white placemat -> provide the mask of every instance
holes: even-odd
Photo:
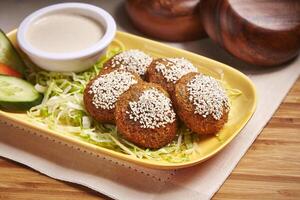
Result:
[[[151,170],[110,158],[101,158],[86,152],[82,152],[73,147],[42,137],[37,133],[8,125],[2,122],[0,124],[0,155],[24,164],[51,177],[80,184],[91,188],[115,199],[142,199],[146,200],[159,199],[209,199],[217,191],[268,121],[299,75],[300,71],[300,57],[282,67],[263,69],[250,66],[237,60],[215,45],[208,39],[203,40],[172,45],[189,50],[225,63],[237,68],[247,74],[254,82],[258,90],[259,100],[257,111],[247,125],[235,139],[221,152],[215,157],[200,165],[191,168],[175,171],[169,171]],[[0,1],[0,26],[8,31],[16,27],[24,16],[37,8],[60,1],[21,1]],[[122,1],[98,1],[86,1],[105,8],[114,15],[119,25],[119,29],[136,33],[128,23],[121,5]],[[17,9],[19,12],[10,12]],[[14,13],[12,17],[8,15]],[[61,155],[61,151],[66,152]]]

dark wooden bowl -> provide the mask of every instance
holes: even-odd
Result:
[[[268,66],[279,65],[293,58],[299,53],[300,47],[300,0],[202,0],[200,4],[200,14],[204,28],[211,39],[226,49],[235,56],[249,63],[257,65]]]
[[[134,25],[142,32],[152,37],[163,40],[170,41],[174,41],[178,42],[198,39],[206,35],[202,26],[198,11],[198,7],[200,0],[126,0],[126,9],[129,16]]]

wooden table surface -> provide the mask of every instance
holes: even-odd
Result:
[[[299,78],[275,114],[243,158],[214,197],[214,199],[287,199],[300,199],[300,78]],[[38,200],[59,200],[66,199],[79,200],[110,199],[98,193],[78,185],[55,180],[48,177],[19,164],[0,157],[0,199],[11,200],[23,199]]]

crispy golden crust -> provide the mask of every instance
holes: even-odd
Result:
[[[117,65],[116,67],[112,67],[112,61],[115,56],[119,54],[117,54],[115,55],[103,64],[103,67],[100,73],[101,74],[106,74],[110,72],[120,68],[121,67]]]
[[[109,73],[116,70],[120,71],[122,70],[114,69],[110,69],[104,72],[102,70],[99,75],[90,81],[87,85],[84,91],[84,95],[83,98],[85,107],[90,116],[96,120],[96,121],[104,123],[115,123],[115,115],[114,117],[115,108],[111,109],[107,109],[97,108],[95,106],[92,102],[94,94],[91,94],[87,91],[89,91],[94,81],[101,76]],[[141,78],[136,74],[134,73],[132,73],[137,81],[140,82],[142,82]]]
[[[129,118],[127,111],[129,111],[129,102],[138,100],[143,91],[153,87],[163,92],[167,96],[169,96],[160,86],[152,83],[145,83],[141,84],[137,84],[133,86],[127,91],[121,95],[116,104],[116,112],[115,110],[116,123],[118,130],[125,139],[132,142],[141,147],[150,148],[159,148],[164,146],[174,140],[176,135],[177,127],[177,119],[172,123],[168,124],[163,127],[153,129],[145,128],[141,128],[139,122],[136,122]]]
[[[150,82],[158,84],[169,93],[171,97],[173,96],[175,88],[175,84],[172,82],[168,82],[162,74],[162,73],[157,71],[156,69],[157,63],[163,63],[161,64],[167,65],[168,61],[164,60],[162,59],[164,58],[161,58],[154,60],[149,67],[146,74],[146,80]]]
[[[189,94],[186,87],[187,83],[195,77],[195,76],[200,73],[190,73],[186,75],[185,75],[176,83],[175,88],[175,94],[173,103],[179,117],[185,124],[186,126],[194,132],[200,134],[206,135],[207,134],[213,134],[219,131],[224,125],[227,122],[228,118],[228,112],[225,112],[225,107],[223,110],[223,114],[220,120],[216,120],[210,115],[205,118],[198,114],[194,114],[194,105],[190,102],[188,98]]]

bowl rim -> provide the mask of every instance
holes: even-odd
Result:
[[[45,7],[33,12],[22,21],[18,29],[17,36],[17,40],[20,47],[23,51],[30,55],[46,59],[53,60],[69,60],[78,58],[87,57],[103,50],[109,45],[115,36],[116,32],[116,23],[112,16],[108,12],[101,8],[96,6],[84,3],[61,3]],[[31,24],[32,23],[40,18],[41,18],[49,13],[54,13],[61,10],[67,10],[81,10],[87,13],[91,12],[95,14],[100,19],[96,21],[102,21],[106,24],[102,24],[105,26],[105,32],[101,39],[96,43],[89,47],[85,49],[78,51],[63,53],[52,53],[37,49],[28,42],[26,38],[26,34]]]

